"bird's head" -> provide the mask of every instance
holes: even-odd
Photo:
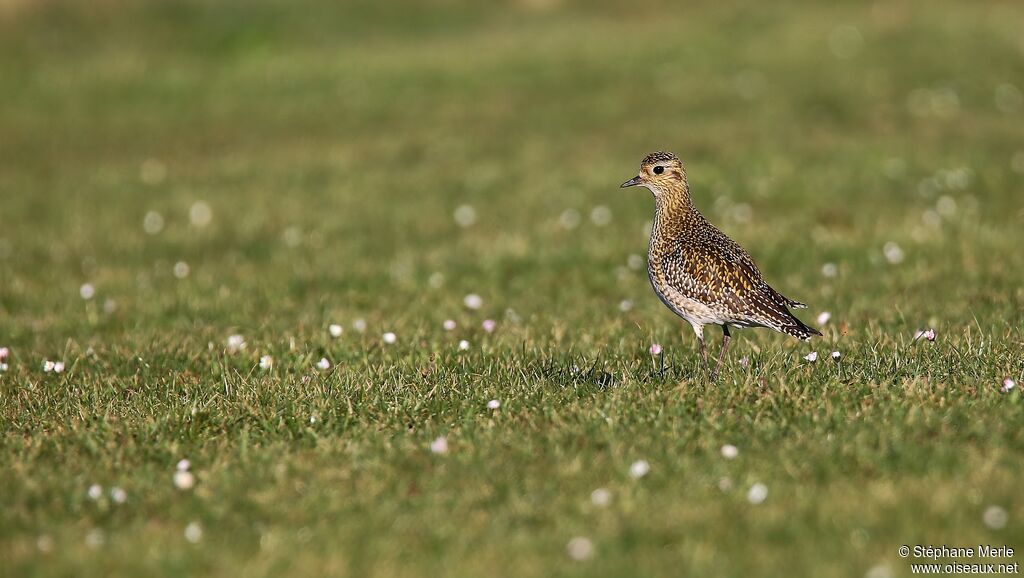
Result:
[[[647,188],[657,197],[664,195],[671,195],[685,192],[687,187],[685,170],[681,161],[672,153],[659,151],[647,155],[642,161],[638,175],[623,183],[621,187],[643,186]]]

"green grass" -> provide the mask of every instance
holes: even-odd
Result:
[[[910,562],[897,556],[900,544],[1024,546],[1022,401],[1019,393],[999,394],[1003,378],[1022,378],[1024,166],[1024,10],[1015,2],[772,3],[731,7],[727,3],[497,2],[105,2],[0,2],[0,346],[11,347],[10,369],[0,375],[0,560],[10,576],[665,576],[907,576]],[[697,206],[748,249],[781,292],[811,304],[803,320],[831,311],[824,337],[808,345],[763,330],[739,332],[719,385],[701,380],[692,333],[661,306],[629,256],[643,255],[653,204],[647,191],[617,189],[649,150],[670,149],[686,161]],[[172,484],[175,463],[189,458],[198,483],[187,492]],[[573,561],[565,547],[577,535],[593,543],[592,558]],[[200,201],[213,211],[209,225],[192,225],[189,212]],[[452,215],[463,204],[475,208],[477,223],[460,228]],[[991,505],[1006,509],[1005,528],[982,523]],[[770,490],[762,505],[749,504],[746,492],[758,482]],[[652,465],[646,478],[630,479],[630,463],[643,459]],[[44,358],[68,363],[60,376],[41,371]],[[156,235],[142,228],[150,211],[165,222]],[[231,334],[244,335],[245,351],[225,351]],[[596,488],[611,490],[609,506],[590,503]],[[589,218],[600,205],[613,215],[605,227]],[[912,339],[925,326],[937,329],[935,343]],[[891,265],[883,249],[899,245],[904,261]],[[449,453],[430,453],[437,436],[447,436]],[[479,311],[462,306],[470,292],[484,298]],[[565,211],[578,211],[579,227],[561,226]],[[203,529],[198,543],[184,538],[191,522]],[[720,456],[723,443],[740,448],[734,461]],[[127,502],[114,504],[109,488],[124,488]],[[273,355],[273,370],[258,369],[260,355]],[[346,327],[338,340],[326,332],[332,322]],[[652,341],[666,347],[660,359],[647,353]],[[87,497],[92,483],[104,486],[101,500]],[[92,300],[78,296],[85,282],[96,287]],[[480,329],[485,318],[498,320],[493,335]]]

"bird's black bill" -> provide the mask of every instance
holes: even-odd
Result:
[[[620,185],[620,188],[625,188],[640,185],[642,181],[640,176],[638,175]]]

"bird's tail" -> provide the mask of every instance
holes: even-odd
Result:
[[[809,341],[812,336],[822,336],[821,332],[807,325],[790,313],[790,322],[782,326],[781,330],[782,332],[804,341]]]

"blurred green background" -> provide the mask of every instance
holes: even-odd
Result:
[[[909,575],[899,544],[1021,543],[1019,394],[999,395],[1004,378],[1021,379],[1024,263],[1020,247],[1024,209],[1024,9],[1019,2],[817,2],[323,1],[0,1],[0,345],[12,351],[0,378],[1,480],[7,500],[0,512],[0,553],[14,575],[518,575]],[[811,304],[805,322],[829,311],[823,339],[806,346],[763,331],[740,333],[721,385],[700,381],[692,335],[652,296],[642,262],[654,204],[646,190],[618,190],[647,152],[671,149],[685,161],[697,207],[751,252],[768,280],[785,294]],[[174,463],[190,457],[199,479],[194,492],[173,487]],[[763,505],[748,504],[746,490],[761,481],[771,490]],[[651,460],[651,475],[634,481],[625,472],[636,459]],[[611,489],[612,505],[596,507],[588,496],[597,486]],[[426,447],[439,435],[451,442],[450,454],[436,457]],[[717,450],[724,442],[740,446],[740,459],[724,461]],[[937,343],[913,342],[915,330],[935,327]],[[43,373],[43,360],[63,360],[64,374]],[[225,348],[231,334],[243,335],[245,350]],[[107,494],[112,486],[128,491],[124,505]],[[833,349],[842,352],[843,364],[821,363]],[[463,305],[468,293],[482,297],[479,310]],[[182,533],[192,522],[203,531],[196,541]],[[256,366],[264,354],[275,358],[272,371]],[[816,366],[801,359],[813,349],[822,355]]]

